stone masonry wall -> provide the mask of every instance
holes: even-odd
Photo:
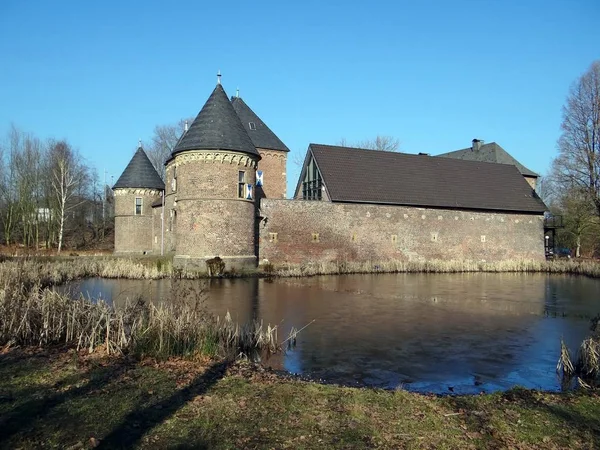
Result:
[[[258,169],[263,171],[264,184],[262,189],[266,198],[281,199],[285,199],[287,192],[286,170],[287,152],[281,151],[258,149],[262,158],[258,164]]]
[[[114,249],[115,253],[151,253],[153,249],[153,211],[151,205],[160,196],[158,191],[145,189],[115,189],[115,245]],[[142,215],[135,215],[135,201],[136,197],[142,198]]]
[[[273,263],[294,263],[340,261],[431,260],[435,259],[446,260],[496,261],[522,259],[544,260],[543,215],[460,211],[411,207],[346,204],[314,201],[262,199],[261,204],[261,214],[264,218],[260,224],[260,246],[259,263],[265,259]]]
[[[193,265],[205,269],[204,260],[218,256],[225,260],[228,267],[256,266],[255,235],[255,201],[238,198],[238,176],[240,171],[245,171],[245,183],[255,187],[256,166],[258,157],[232,152],[212,151],[191,151],[177,155],[167,166],[167,191],[165,211],[165,238],[166,252],[174,252],[176,265]],[[172,180],[176,170],[176,188],[174,191]]]

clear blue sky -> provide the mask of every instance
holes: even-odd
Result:
[[[343,136],[349,143],[383,134],[400,138],[402,151],[440,153],[469,146],[473,137],[497,142],[529,168],[543,174],[556,154],[562,107],[570,85],[600,54],[600,0],[559,0],[347,1],[255,1],[235,2],[37,1],[1,0],[0,5],[0,132],[4,133],[12,123],[43,138],[67,138],[102,175],[106,169],[117,180],[130,158],[139,138],[149,141],[154,126],[196,115],[215,86],[217,69],[221,69],[225,90],[232,96],[239,85],[243,99],[291,149],[288,167],[288,196],[297,180],[298,169],[291,161],[296,153],[303,156],[310,142],[336,144]]]

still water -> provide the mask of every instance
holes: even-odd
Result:
[[[279,324],[281,341],[293,326],[299,329],[314,320],[298,337],[296,348],[264,362],[271,367],[332,382],[440,393],[474,393],[508,389],[514,385],[551,390],[561,388],[555,370],[562,337],[573,352],[589,331],[590,319],[600,312],[600,281],[583,277],[539,274],[479,274],[409,274],[328,276],[299,279],[253,279],[177,281],[188,284],[183,291],[197,292],[206,288],[206,308],[222,317],[229,311],[233,319],[242,322],[255,318],[271,324]],[[118,306],[139,296],[155,302],[168,301],[172,289],[171,280],[146,281],[97,279],[76,281],[60,288],[96,299],[101,298]]]

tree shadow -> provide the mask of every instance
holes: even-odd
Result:
[[[600,441],[600,417],[590,417],[576,411],[573,407],[569,408],[570,401],[568,396],[572,394],[559,394],[557,404],[550,404],[544,401],[533,391],[525,389],[517,388],[506,392],[502,395],[502,399],[508,402],[507,406],[512,406],[533,412],[538,412],[552,415],[562,423],[562,427],[577,431],[580,435],[587,435],[591,433],[596,444]],[[466,416],[466,423],[470,430],[486,433],[487,445],[493,447],[507,445],[505,441],[493,433],[487,431],[493,428],[491,421],[492,417],[485,409],[478,412],[479,406],[475,397],[461,396],[447,397],[447,404],[457,412],[464,412]],[[575,394],[583,397],[586,393],[579,393]]]
[[[26,430],[35,422],[47,416],[57,407],[69,401],[102,388],[112,381],[117,376],[133,367],[133,361],[100,367],[91,365],[87,370],[66,377],[56,382],[51,388],[61,391],[64,387],[78,383],[84,380],[88,380],[80,386],[50,395],[45,395],[49,386],[43,386],[20,389],[17,393],[19,397],[35,397],[18,406],[0,418],[0,444],[6,443],[11,437]]]
[[[232,361],[228,360],[213,364],[203,373],[197,377],[186,387],[177,391],[170,396],[152,405],[139,410],[134,410],[122,419],[121,423],[102,439],[98,448],[102,449],[115,448],[130,448],[136,445],[144,435],[173,415],[197,396],[205,393],[223,377]],[[207,444],[195,442],[192,448],[207,448]]]

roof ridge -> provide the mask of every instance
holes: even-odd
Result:
[[[252,141],[253,145],[257,148],[261,148],[289,152],[289,148],[281,140],[241,97],[237,96],[231,96],[231,103],[245,130]]]

